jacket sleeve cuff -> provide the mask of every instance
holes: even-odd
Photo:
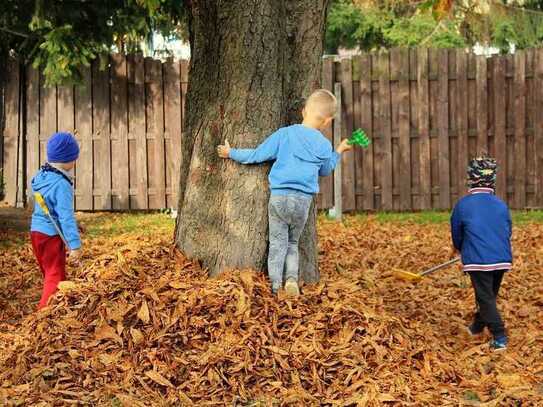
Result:
[[[76,250],[81,248],[81,243],[80,239],[72,239],[67,242],[69,247],[67,248],[70,250]]]
[[[236,161],[239,161],[239,154],[237,149],[235,149],[231,148],[229,154],[229,158]]]

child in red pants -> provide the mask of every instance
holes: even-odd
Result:
[[[40,192],[45,201],[51,216],[62,232],[67,243],[67,248],[63,242],[50,218],[45,214],[36,202],[34,209],[31,224],[31,238],[33,250],[44,278],[44,286],[38,308],[40,309],[46,306],[51,295],[57,290],[58,284],[66,278],[65,271],[67,251],[71,261],[76,261],[80,256],[81,241],[73,207],[73,178],[71,172],[79,155],[79,147],[74,137],[68,133],[55,133],[47,142],[47,163],[43,165],[32,180],[32,192]]]

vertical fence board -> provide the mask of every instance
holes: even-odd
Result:
[[[93,165],[94,171],[93,178],[94,186],[93,184],[94,210],[109,210],[112,208],[111,203],[111,153],[110,130],[110,103],[109,68],[107,67],[102,71],[99,66],[99,61],[95,61],[92,65],[93,111],[93,140],[94,158]]]
[[[75,116],[75,131],[79,140],[80,150],[80,155],[77,164],[77,168],[75,206],[77,210],[93,210],[93,151],[92,128],[92,112],[91,73],[90,68],[83,68],[82,72],[83,76],[83,85],[76,87],[74,96]]]
[[[66,86],[57,86],[57,128],[59,132],[68,132],[73,134],[79,142],[78,136],[74,132],[75,128],[74,105],[74,96],[73,92],[75,87],[68,85]],[[78,164],[77,161],[73,172],[76,178],[78,174],[77,169]],[[74,196],[74,206],[75,204],[75,194]]]
[[[380,110],[381,150],[378,156],[381,162],[381,208],[384,210],[392,210],[393,206],[393,199],[392,188],[393,184],[392,143],[391,112],[390,70],[389,54],[383,51],[379,56],[379,84]]]
[[[127,74],[126,56],[119,54],[114,54],[111,58],[111,157],[112,177],[111,181],[112,191],[112,209],[117,210],[124,210],[129,209],[130,200],[129,187],[128,127]]]
[[[535,139],[534,135],[535,131],[535,122],[534,118],[536,113],[534,109],[535,105],[534,72],[535,53],[533,48],[525,50],[525,91],[525,122],[524,126],[525,130],[526,159],[525,182],[526,199],[524,207],[532,208],[535,207],[535,186],[536,182],[535,175]]]
[[[505,173],[507,186],[506,189],[506,202],[512,207],[514,207],[514,169],[515,165],[514,154],[514,137],[515,115],[514,70],[514,55],[510,54],[505,56],[506,82],[505,81],[506,93],[506,166],[504,173]]]
[[[371,80],[372,71],[371,62],[371,58],[369,54],[363,54],[360,60],[360,83],[359,81],[360,91],[361,115],[360,120],[361,126],[370,139],[374,139],[373,128],[372,85]],[[360,156],[363,156],[362,167],[362,171],[357,174],[361,178],[363,194],[363,210],[373,210],[375,202],[374,197],[374,174],[373,165],[374,141],[368,147]]]
[[[343,200],[344,196],[342,192],[343,182],[343,169],[341,165],[337,165],[334,171],[333,178],[334,176],[334,203],[335,217],[338,221],[342,219],[343,207]],[[343,128],[343,103],[339,103],[336,118],[334,121],[334,144],[336,145],[341,141]],[[342,88],[341,83],[336,82],[334,88],[334,93],[338,101],[342,102]]]
[[[468,95],[467,62],[467,53],[463,50],[458,50],[456,56],[456,71],[457,91],[456,95],[457,111],[457,125],[458,151],[457,164],[458,168],[457,173],[459,174],[457,184],[458,196],[460,197],[466,193],[466,171],[468,163],[469,152],[468,139]]]
[[[357,129],[361,128],[361,124],[360,120],[361,116],[360,85],[360,62],[361,56],[357,55],[351,59],[353,75],[352,91],[353,95],[353,129]],[[353,184],[355,196],[355,210],[361,210],[363,206],[363,187],[362,183],[363,157],[364,150],[359,148],[355,148],[352,150],[354,175],[353,176]]]
[[[518,50],[514,57],[515,108],[515,119],[514,152],[515,156],[514,175],[514,206],[519,209],[525,207],[526,201],[526,153],[525,114],[526,110],[525,101],[526,92],[525,83],[525,53]]]
[[[392,180],[392,210],[396,211],[400,210],[400,187],[401,182],[400,171],[399,130],[399,112],[400,102],[399,79],[402,68],[400,58],[401,48],[395,47],[389,51],[390,71],[389,81],[390,85],[390,102],[391,124],[391,142]]]
[[[320,181],[320,193],[318,197],[318,204],[320,208],[329,208],[333,206],[333,177],[323,177]],[[333,93],[334,91],[334,57],[330,56],[323,59],[321,82],[322,88],[326,89]],[[332,125],[331,123],[324,129],[323,133],[330,142],[334,145]]]
[[[438,159],[439,173],[439,209],[445,209],[449,208],[451,204],[450,193],[450,166],[449,143],[448,101],[448,54],[446,49],[440,49],[438,54],[439,68],[439,75],[438,82],[439,88],[437,112],[437,116],[439,155]]]
[[[47,162],[46,145],[48,138],[57,131],[57,113],[56,108],[57,104],[56,87],[50,86],[46,86],[43,84],[44,78],[42,77],[42,81],[43,86],[40,95],[40,141],[41,139],[40,148],[40,164]]]
[[[400,164],[399,178],[400,198],[400,210],[407,210],[412,208],[411,193],[411,155],[410,132],[410,106],[409,79],[409,58],[408,49],[405,48],[400,50],[399,62],[401,69],[399,73],[399,142]]]
[[[26,160],[26,176],[27,182],[26,199],[28,204],[32,202],[31,187],[31,182],[32,178],[38,170],[40,165],[39,159],[40,155],[40,112],[40,76],[38,70],[32,67],[28,67],[26,71],[27,78],[26,97]]]
[[[429,209],[432,207],[431,190],[431,174],[429,120],[429,102],[428,61],[428,50],[424,48],[418,49],[417,62],[418,98],[418,121],[419,141],[420,191],[420,199],[421,207],[418,209]]]
[[[148,181],[147,158],[147,148],[145,116],[144,63],[142,54],[131,55],[128,61],[129,127],[129,133],[134,149],[130,151],[130,156],[133,163],[130,168],[130,184],[136,189],[131,207],[140,210],[148,208]]]
[[[19,111],[20,95],[19,91],[20,87],[20,76],[19,63],[14,59],[8,59],[6,72],[7,76],[5,95],[5,120],[3,158],[3,175],[5,186],[5,201],[11,206],[15,206],[17,202],[17,181],[19,146]]]
[[[147,126],[147,135],[149,187],[149,209],[159,209],[164,208],[166,204],[165,189],[164,142],[164,115],[162,80],[162,66],[160,61],[156,61],[150,58],[146,58],[145,61]]]
[[[79,139],[78,135],[74,133],[75,128],[74,105],[74,86],[66,85],[68,86],[57,86],[57,128],[59,132],[68,132],[74,134],[79,144]],[[78,162],[75,164],[74,173],[76,180],[75,186],[77,185],[78,171]],[[75,191],[74,194],[74,200],[73,204],[75,205]]]
[[[74,97],[73,93],[74,89],[73,86],[59,86],[57,89],[57,106],[58,114],[57,125],[58,131],[67,132],[73,133],[75,128],[74,121]]]
[[[538,49],[536,53],[534,71],[535,107],[535,111],[536,113],[534,127],[535,149],[535,159],[536,161],[535,176],[536,183],[535,188],[536,192],[535,205],[538,207],[543,207],[543,49]]]
[[[352,64],[351,59],[344,58],[341,62],[342,107],[343,117],[343,126],[344,132],[343,137],[348,138],[353,131],[353,94],[352,71]],[[354,152],[352,151],[344,154],[342,158],[343,175],[342,179],[343,199],[343,210],[348,211],[356,210],[355,185],[355,171]]]
[[[167,206],[172,208],[177,206],[177,184],[178,174],[180,170],[181,142],[181,92],[180,85],[181,81],[180,74],[180,67],[179,63],[169,59],[163,66],[164,78],[164,98],[165,134],[167,135],[166,150],[166,162],[167,166],[166,181],[166,185],[168,189],[167,196]]]
[[[478,55],[476,58],[476,106],[477,128],[477,154],[488,153],[488,126],[487,119],[488,111],[487,88],[487,61],[485,55]]]
[[[506,109],[505,74],[505,59],[502,57],[495,57],[494,62],[493,82],[494,92],[494,144],[495,156],[499,169],[497,176],[496,187],[496,194],[505,201],[507,198],[506,188],[507,164],[506,159],[507,155],[506,120]]]

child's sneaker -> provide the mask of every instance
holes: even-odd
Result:
[[[466,327],[467,333],[473,337],[482,334],[484,330],[484,325],[482,328],[474,323],[472,323],[472,324]]]
[[[506,350],[508,341],[506,336],[501,336],[497,338],[495,338],[490,342],[490,346],[491,350],[496,351],[494,352],[502,351]]]
[[[272,283],[272,292],[275,296],[276,295],[278,294],[280,289],[281,289],[281,283]]]
[[[300,293],[298,284],[296,280],[292,278],[288,278],[285,284],[285,290],[288,296],[292,296],[294,297],[299,295]]]

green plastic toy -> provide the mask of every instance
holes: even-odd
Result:
[[[362,129],[356,129],[352,134],[348,141],[349,146],[350,145],[357,145],[362,147],[363,148],[367,148],[371,142],[371,140],[370,140]]]

